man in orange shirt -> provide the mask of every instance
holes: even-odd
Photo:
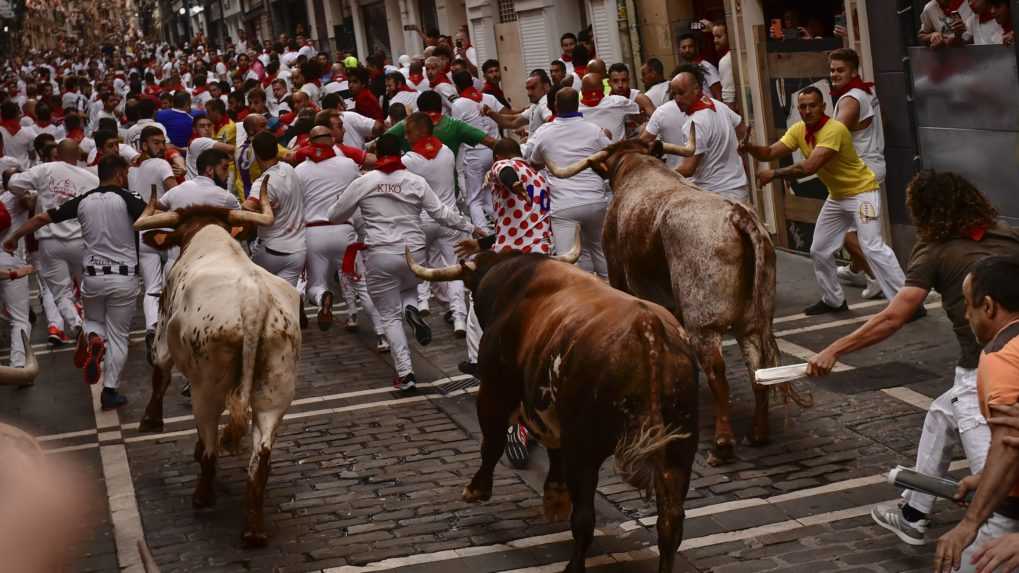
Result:
[[[980,409],[985,417],[991,417],[991,406],[1011,406],[1019,402],[1019,285],[1014,278],[1019,275],[1019,258],[995,256],[985,259],[976,265],[963,284],[967,318],[978,341],[985,344],[978,366],[977,385]],[[960,484],[956,499],[961,499],[967,491],[975,489],[976,494],[963,519],[958,525],[939,539],[935,560],[935,573],[993,571],[998,567],[975,567],[981,560],[975,557],[982,546],[995,539],[1019,532],[1019,450],[1011,446],[1019,431],[1008,425],[996,424],[991,426],[991,446],[983,471],[964,479]]]

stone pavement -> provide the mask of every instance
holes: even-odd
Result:
[[[144,359],[142,332],[135,332],[123,386],[131,402],[120,413],[100,413],[94,407],[94,397],[70,364],[70,350],[40,351],[42,373],[35,387],[26,390],[0,389],[0,417],[42,436],[54,455],[68,456],[86,469],[101,501],[74,569],[80,571],[140,570],[133,540],[143,535],[163,571],[274,571],[529,572],[562,571],[572,545],[567,523],[545,523],[541,510],[541,490],[547,463],[542,448],[534,448],[531,468],[522,472],[498,466],[493,500],[480,506],[462,503],[459,492],[479,465],[479,434],[472,393],[455,367],[463,357],[463,345],[437,315],[431,318],[437,337],[429,347],[412,346],[418,380],[434,381],[408,397],[391,391],[391,360],[374,352],[374,337],[362,320],[361,332],[306,330],[296,399],[277,439],[265,505],[272,538],[264,550],[245,550],[239,547],[247,456],[221,457],[217,477],[218,506],[194,512],[190,500],[198,469],[192,458],[195,436],[188,402],[179,396],[179,381],[167,394],[165,432],[139,435],[137,425],[147,400],[150,370]],[[868,515],[870,505],[897,497],[880,475],[896,464],[911,464],[927,402],[949,386],[957,348],[937,298],[930,299],[930,316],[906,328],[888,343],[847,358],[843,371],[820,383],[798,384],[816,400],[812,409],[773,403],[771,444],[762,448],[738,447],[736,460],[722,467],[708,467],[699,453],[687,504],[688,516],[677,571],[751,572],[756,571],[856,571],[893,572],[929,570],[934,546],[910,548],[873,524]],[[617,478],[607,462],[598,490],[598,531],[588,568],[599,573],[656,571],[655,506]],[[785,363],[799,362],[882,309],[883,301],[860,302],[857,289],[851,289],[851,312],[833,317],[807,318],[797,313],[817,298],[809,260],[781,252],[776,327]],[[726,345],[737,435],[748,433],[752,401],[749,382],[735,346]],[[710,391],[701,389],[701,452],[710,444],[713,411]],[[934,535],[952,525],[961,512],[941,503]]]

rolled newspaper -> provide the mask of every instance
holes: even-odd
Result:
[[[755,375],[756,383],[763,385],[776,385],[800,379],[806,377],[808,363],[797,364],[756,370]]]
[[[917,472],[909,468],[898,466],[890,471],[887,478],[889,483],[898,487],[912,490],[947,499],[954,499],[958,486],[958,482]],[[975,491],[968,491],[965,498],[967,502],[972,501]]]

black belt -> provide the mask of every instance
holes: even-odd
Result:
[[[1007,518],[1015,520],[1019,520],[1019,497],[1009,497],[996,508],[994,512]]]
[[[127,276],[139,274],[139,266],[118,265],[116,266],[102,266],[98,267],[92,266],[86,266],[85,269],[86,274],[90,276],[105,275],[120,275]]]

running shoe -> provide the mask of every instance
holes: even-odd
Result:
[[[390,345],[387,339],[384,335],[377,335],[377,346],[376,348],[379,353],[388,353],[390,350]]]
[[[425,299],[419,299],[418,304],[418,312],[423,316],[430,316],[430,305],[429,300]]]
[[[453,326],[453,333],[456,338],[466,338],[466,324],[464,320],[459,318],[455,318]]]
[[[525,427],[521,424],[515,424],[508,427],[508,432],[506,448],[506,458],[515,469],[523,469],[527,467],[529,462],[528,433]]]
[[[348,332],[356,332],[358,325],[358,318],[356,312],[351,312],[348,316],[347,320],[345,324],[345,330]]]
[[[856,272],[852,271],[849,265],[837,267],[837,278],[842,282],[848,285],[859,287],[863,287],[866,286],[867,277],[866,273],[862,271]]]
[[[115,389],[111,388],[104,388],[101,393],[100,401],[102,410],[109,410],[121,407],[127,403],[128,399]]]
[[[402,377],[394,377],[393,387],[402,392],[410,391],[416,389],[416,379],[414,373],[410,373]]]
[[[837,307],[829,305],[822,300],[807,308],[803,311],[805,315],[810,316],[848,311],[848,306],[845,299],[841,305]]]
[[[67,340],[67,338],[62,330],[54,325],[50,325],[48,328],[48,340],[49,344],[56,346],[60,346],[64,344]]]
[[[101,337],[94,333],[88,335],[87,354],[84,364],[84,379],[87,385],[92,385],[97,383],[101,380],[102,374],[102,362],[106,351],[104,343]]]
[[[79,328],[77,337],[76,338],[76,347],[73,359],[73,363],[75,367],[80,369],[83,368],[88,357],[88,345],[82,330]]]
[[[458,370],[464,374],[472,376],[477,377],[479,372],[478,364],[467,361],[459,362]]]
[[[883,296],[883,292],[879,283],[875,280],[868,277],[866,281],[866,285],[861,294],[862,298],[870,300],[884,297]]]
[[[907,521],[903,515],[901,503],[878,505],[871,509],[871,517],[881,527],[895,534],[898,538],[909,545],[920,546],[926,544],[925,533],[930,523],[929,520],[923,519],[912,522]]]
[[[424,320],[419,310],[412,306],[407,306],[405,313],[406,320],[410,325],[416,339],[421,346],[426,346],[431,342],[432,336],[432,332],[430,327]]]
[[[333,314],[332,309],[333,301],[333,297],[332,293],[327,291],[321,295],[320,306],[317,318],[318,327],[322,332],[330,330],[333,324]]]

